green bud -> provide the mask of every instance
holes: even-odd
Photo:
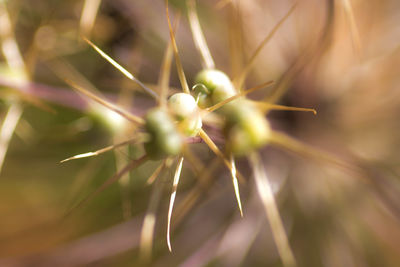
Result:
[[[195,99],[189,94],[185,93],[177,93],[173,95],[168,99],[168,105],[170,112],[176,116],[178,120],[182,120],[193,115],[198,109]]]
[[[156,108],[148,112],[145,119],[145,127],[150,137],[150,139],[144,145],[146,152],[152,160],[161,159],[167,156],[172,156],[177,155],[182,151],[183,141],[178,131],[177,130],[172,118],[170,117],[166,111],[160,108]]]
[[[103,126],[109,131],[114,134],[123,131],[129,127],[129,122],[123,117],[119,114],[114,111],[107,108],[97,103],[93,102],[92,104],[91,102],[88,111],[88,113],[92,118],[98,122]]]
[[[209,96],[211,97],[212,104],[215,104],[228,98],[236,94],[236,91],[231,81],[227,75],[223,72],[215,69],[204,69],[196,76],[195,81],[196,83],[203,84],[210,92]]]
[[[257,110],[251,103],[245,100],[241,100],[233,104],[224,107],[223,112],[226,118],[224,132],[228,141],[227,146],[235,155],[243,155],[266,144],[268,141],[270,134],[270,126],[267,120],[262,113]]]

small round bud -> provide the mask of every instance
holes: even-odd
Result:
[[[267,143],[270,135],[270,126],[264,115],[248,102],[244,100],[240,100],[234,105],[227,105],[223,110],[226,117],[226,123],[224,131],[228,141],[228,147],[235,155],[243,155],[254,149],[256,149]]]
[[[190,94],[184,93],[177,93],[173,95],[168,99],[168,106],[171,113],[175,116],[178,121],[178,127],[183,135],[188,136],[196,136],[200,130],[202,126],[202,119],[200,114],[198,108],[197,104],[195,100]]]
[[[104,125],[106,129],[112,133],[117,133],[123,131],[127,129],[129,124],[128,121],[119,114],[114,111],[107,108],[97,103],[90,103],[89,107],[88,112],[92,117],[95,121],[99,122],[103,127]]]
[[[215,104],[228,98],[236,94],[236,91],[231,81],[227,75],[223,72],[215,69],[204,69],[196,76],[195,81],[197,83],[202,84],[207,87],[210,92],[210,94],[213,104]]]
[[[217,87],[223,87],[227,89],[225,90],[233,90],[234,92],[234,88],[229,78],[224,72],[214,69],[205,69],[198,73],[195,79],[196,84],[197,83],[202,84],[212,93]]]
[[[186,118],[197,112],[198,108],[195,99],[190,94],[184,93],[177,93],[173,95],[168,99],[168,106],[171,113],[175,115],[177,119],[181,120]]]

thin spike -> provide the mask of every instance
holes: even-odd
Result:
[[[224,163],[229,169],[231,172],[231,165],[229,162],[220,150],[212,140],[202,128],[199,133],[199,135],[209,147],[216,155],[222,159]]]
[[[311,158],[315,160],[324,162],[332,164],[346,169],[353,170],[357,171],[354,166],[345,162],[334,155],[317,149],[309,145],[303,143],[285,134],[276,131],[272,131],[270,139],[270,143],[273,145],[276,145],[280,147],[304,156]]]
[[[243,217],[243,213],[241,201],[239,188],[238,181],[236,174],[236,167],[233,155],[231,155],[231,161],[230,159],[232,170],[231,168],[231,173],[234,190],[238,205],[241,217]]]
[[[231,158],[230,162],[226,159],[222,153],[218,148],[203,130],[200,131],[200,136],[206,143],[210,148],[216,154],[222,159],[223,159],[225,163],[230,171],[232,178],[233,185],[236,198],[238,203],[238,207],[241,215],[241,217],[243,217],[243,213],[240,196],[236,167],[233,156],[231,154]]]
[[[145,85],[132,74],[129,72],[103,51],[93,43],[89,40],[87,38],[83,37],[83,39],[105,59],[112,65],[128,78],[137,83],[146,92],[157,100],[158,96],[157,93]]]
[[[79,171],[75,176],[73,180],[69,186],[69,189],[64,198],[65,199],[64,203],[71,203],[75,201],[76,200],[76,196],[81,194],[82,193],[84,188],[88,188],[89,182],[96,174],[99,170],[98,166],[102,166],[104,162],[104,158],[94,161],[90,161],[84,164],[82,168],[79,168]]]
[[[175,218],[175,224],[179,224],[185,216],[185,214],[191,210],[198,200],[203,192],[207,191],[207,190],[213,182],[215,182],[214,176],[211,174],[216,170],[220,163],[219,159],[213,160],[204,168],[201,171],[197,176],[198,177],[198,181],[194,188],[189,192],[179,204],[176,209]],[[193,164],[191,161],[190,163],[192,166]]]
[[[153,188],[145,216],[143,220],[143,224],[141,233],[140,244],[140,250],[141,256],[146,263],[151,257],[153,242],[154,233],[156,221],[156,212],[159,205],[160,200],[163,187],[161,180],[157,180],[157,181]],[[158,167],[159,168],[165,165],[165,161]]]
[[[0,29],[1,49],[7,64],[10,68],[21,76],[20,82],[24,84],[28,78],[28,75],[25,63],[15,38],[10,17],[7,8],[5,1],[0,1],[0,17],[1,25]],[[23,108],[18,101],[13,101],[8,110],[0,131],[0,171],[1,171],[8,148],[12,137],[23,112]]]
[[[94,94],[78,85],[67,79],[65,79],[65,82],[78,91],[100,104],[108,108],[122,116],[133,123],[143,125],[145,121],[141,118],[132,114],[117,106],[116,105],[109,102]]]
[[[303,54],[299,56],[297,60],[292,64],[277,82],[275,87],[263,98],[263,102],[264,101],[268,103],[276,103],[285,93],[291,85],[293,82],[294,78],[298,75],[299,75],[301,69],[309,58],[312,50],[309,47]]]
[[[267,216],[270,223],[272,233],[280,256],[282,260],[284,266],[289,267],[296,266],[296,262],[292,251],[289,244],[288,238],[285,231],[274,196],[271,186],[267,177],[265,171],[258,154],[252,153],[249,158],[254,175],[256,183],[257,190],[260,198],[261,198]]]
[[[352,35],[353,47],[357,56],[360,56],[361,52],[361,44],[360,37],[357,25],[355,21],[354,13],[353,10],[350,0],[343,0],[344,8],[349,20],[351,35]]]
[[[3,98],[9,95],[10,94],[14,94],[24,102],[28,103],[44,111],[49,112],[55,114],[58,112],[48,104],[43,101],[39,98],[35,96],[26,94],[22,92],[16,91],[10,91],[9,93],[7,89],[3,89],[1,93],[0,98]]]
[[[147,180],[146,184],[150,185],[154,183],[154,182],[161,172],[166,166],[166,161],[168,160],[164,160],[160,166],[158,166],[154,172],[152,174]]]
[[[229,56],[231,64],[231,74],[235,77],[240,73],[243,67],[244,61],[244,41],[243,26],[241,10],[239,1],[231,1],[228,11],[229,17],[228,31],[229,41],[229,52],[230,56]]]
[[[182,168],[183,160],[185,158],[181,157],[178,160],[178,162],[175,173],[173,183],[172,191],[170,199],[168,214],[167,225],[167,243],[169,251],[172,252],[171,244],[170,239],[170,230],[172,214],[173,208],[177,190],[177,188],[179,181]]]
[[[194,0],[188,0],[187,4],[188,10],[188,16],[192,34],[195,44],[196,47],[200,54],[201,54],[203,62],[203,68],[213,69],[215,68],[215,64],[210,52],[202,30],[200,24],[199,19],[197,15],[196,8],[196,1]]]
[[[161,106],[164,107],[166,106],[166,102],[168,94],[169,82],[170,73],[172,60],[172,52],[173,54],[171,42],[169,43],[165,53],[160,76],[160,81],[159,83],[161,88],[159,101]]]
[[[130,139],[120,143],[108,146],[104,148],[97,150],[93,152],[88,152],[76,155],[60,161],[60,163],[62,163],[73,160],[78,159],[89,157],[97,156],[101,154],[122,146],[132,143],[137,141],[139,139],[136,137],[131,139]]]
[[[206,109],[206,111],[211,112],[212,112],[220,108],[226,104],[241,97],[260,89],[264,88],[273,84],[275,82],[271,81],[269,81],[262,84],[246,90],[241,92],[218,103]]]
[[[294,61],[285,72],[277,83],[276,87],[269,94],[264,97],[264,100],[270,103],[277,103],[280,98],[281,98],[291,85],[295,79],[299,76],[302,71],[307,64],[315,59],[320,57],[326,50],[329,46],[331,42],[335,25],[334,20],[335,16],[334,7],[335,1],[327,1],[327,11],[323,28],[321,31],[323,33],[320,38],[318,42],[311,42],[307,47],[303,49]]]
[[[54,60],[47,62],[46,62],[49,66],[49,67],[59,78],[64,80],[66,79],[71,80],[76,82],[74,83],[78,83],[83,87],[92,92],[96,93],[100,93],[100,91],[80,72],[72,65],[68,62],[60,59],[61,60]]]
[[[0,130],[0,172],[1,172],[4,162],[7,151],[13,134],[18,123],[22,115],[23,111],[23,109],[20,104],[16,103],[13,103],[9,108],[6,115]]]
[[[257,101],[252,101],[264,112],[266,112],[270,110],[279,110],[296,111],[311,112],[315,115],[317,115],[317,111],[315,109],[311,108],[292,107],[288,106],[273,104],[265,102]]]
[[[166,102],[168,95],[169,84],[171,68],[172,61],[173,55],[173,50],[171,41],[169,41],[168,44],[166,51],[165,51],[160,74],[159,81],[159,85],[161,89],[160,92],[160,96],[159,101],[161,106],[164,107],[166,106]],[[174,29],[176,30],[176,26],[178,25],[178,20],[177,22],[176,20]]]
[[[200,174],[201,170],[205,167],[201,160],[193,153],[188,145],[185,145],[184,148],[184,155],[185,159],[189,162],[194,171],[196,175]]]
[[[199,132],[199,135],[213,152],[221,159],[229,170],[231,172],[232,172],[232,168],[231,164],[226,158],[220,150],[212,140],[202,128]],[[241,173],[237,171],[237,176],[241,182],[245,181],[245,180],[241,174]]]
[[[120,189],[121,202],[122,214],[124,220],[127,221],[132,218],[131,186],[130,185],[131,178],[129,174],[130,173],[126,173],[118,180],[118,184]],[[116,153],[119,152],[115,150],[113,151],[115,162],[116,170],[118,171],[122,169],[129,161],[129,158],[125,156],[130,153],[129,152],[129,147],[125,146],[123,149],[122,153]],[[118,137],[113,138],[117,139]]]
[[[190,92],[188,84],[185,76],[180,58],[178,51],[178,49],[175,38],[169,14],[168,1],[169,0],[165,0],[166,6],[166,13],[168,24],[170,34],[171,42],[172,42],[175,59],[178,74],[182,88],[184,92],[190,94]]]
[[[89,36],[93,28],[97,15],[100,6],[101,0],[85,0],[84,3],[80,20],[80,31],[83,35],[88,36]]]
[[[149,156],[145,155],[140,158],[131,162],[113,176],[105,181],[102,185],[95,190],[82,200],[69,211],[65,216],[65,217],[69,216],[72,212],[91,200],[100,193],[107,188],[112,184],[120,179],[125,173],[130,171],[140,166],[148,160],[148,157]]]
[[[297,5],[297,3],[295,3],[286,14],[274,27],[271,31],[263,40],[252,55],[244,68],[239,75],[239,76],[234,78],[234,83],[237,89],[240,91],[241,87],[242,87],[245,80],[254,63],[255,60],[258,55],[264,47],[271,39],[277,31],[292,13],[295,9]]]
[[[20,74],[24,75],[24,79],[28,78],[28,74],[26,70],[26,66],[22,55],[19,48],[13,32],[12,24],[7,7],[4,1],[0,1],[0,16],[1,26],[0,30],[1,44],[1,48],[6,61],[9,67],[16,71],[19,75]]]

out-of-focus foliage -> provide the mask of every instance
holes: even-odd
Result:
[[[8,66],[5,52],[1,57],[1,114],[3,119],[12,105],[21,105],[23,110],[10,143],[0,177],[0,265],[10,266],[67,266],[93,264],[116,266],[205,266],[281,266],[280,261],[268,223],[257,195],[250,167],[245,159],[239,160],[238,167],[247,180],[241,186],[244,218],[239,217],[228,170],[218,163],[210,185],[203,186],[198,201],[191,207],[185,200],[198,182],[189,164],[183,169],[172,226],[173,254],[169,253],[165,241],[169,191],[172,185],[173,169],[164,171],[155,184],[149,186],[146,181],[159,162],[148,162],[99,194],[91,201],[64,217],[68,210],[112,175],[126,162],[139,157],[143,151],[141,147],[120,148],[97,157],[59,164],[60,160],[76,154],[92,151],[129,138],[133,129],[130,125],[104,123],[102,113],[94,115],[88,104],[64,83],[63,79],[77,80],[89,87],[95,87],[116,102],[141,116],[154,104],[134,83],[123,76],[95,52],[82,40],[81,35],[87,36],[149,86],[157,84],[164,51],[169,41],[164,0],[129,0],[98,1],[99,9],[95,13],[96,1],[13,0],[4,2],[10,19],[10,25],[26,66],[26,77],[21,78]],[[273,186],[292,249],[299,266],[400,266],[400,74],[400,2],[395,0],[336,0],[299,0],[294,12],[278,31],[257,58],[244,87],[249,88],[269,80],[275,80],[276,87],[256,92],[250,98],[274,97],[280,104],[317,108],[318,115],[273,110],[269,116],[273,129],[281,130],[305,143],[334,155],[347,163],[347,167],[340,167],[304,154],[293,154],[268,146],[261,151],[266,169]],[[244,1],[208,1],[198,1],[199,19],[217,66],[231,76],[237,75],[244,63],[276,23],[293,6],[293,1],[248,0]],[[175,15],[181,11],[181,19],[176,35],[184,70],[191,85],[201,68],[201,60],[195,48],[186,16],[185,1],[170,2],[170,11]],[[151,259],[143,260],[139,250],[141,226],[154,186],[161,187],[161,201],[158,207],[154,251]],[[193,150],[205,166],[211,166],[217,159],[203,144],[192,144]],[[82,22],[82,11],[89,2],[93,5],[89,10],[88,22]],[[171,85],[180,88],[177,72],[172,68]],[[4,51],[4,19],[0,26]]]

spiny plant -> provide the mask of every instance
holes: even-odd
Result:
[[[146,154],[138,159],[133,161],[109,179],[72,209],[73,210],[90,200],[114,182],[121,178],[125,173],[138,167],[148,160],[164,160],[161,164],[149,178],[149,183],[152,183],[165,167],[171,165],[170,160],[172,158],[177,157],[177,165],[173,181],[173,186],[168,213],[167,234],[167,241],[168,247],[171,251],[170,232],[172,212],[183,163],[185,153],[188,149],[185,145],[185,138],[192,138],[199,135],[208,140],[212,140],[201,130],[202,124],[202,115],[195,99],[190,95],[187,83],[181,65],[171,23],[169,17],[167,8],[167,16],[171,34],[171,43],[166,50],[159,83],[161,90],[159,95],[154,91],[145,85],[108,55],[90,41],[85,39],[87,43],[91,46],[104,58],[131,80],[135,81],[138,85],[158,102],[158,107],[151,109],[144,118],[139,117],[123,109],[82,87],[70,80],[64,79],[68,84],[87,97],[104,106],[123,117],[138,127],[135,138],[92,152],[83,153],[63,160],[62,162],[98,155],[129,143],[143,143]],[[175,52],[177,67],[184,93],[177,93],[171,96],[167,101],[169,73],[172,56],[172,50]],[[153,229],[149,229],[148,224],[150,223],[147,218],[152,215],[153,211],[146,215],[144,222],[142,238],[146,239],[151,238]],[[148,248],[148,240],[145,240],[141,243]],[[207,143],[219,151],[212,141]],[[230,168],[229,162],[225,161],[228,167]],[[234,169],[231,173],[237,173]]]
[[[149,88],[90,41],[86,40],[99,54],[130,79],[137,83],[140,87],[157,101],[159,107],[149,110],[144,118],[136,116],[81,87],[68,79],[67,82],[81,93],[122,116],[137,126],[136,136],[130,140],[92,152],[82,154],[69,158],[64,161],[97,155],[129,143],[143,144],[146,154],[130,163],[105,182],[96,190],[77,205],[78,207],[91,199],[111,184],[119,179],[127,172],[136,168],[148,160],[164,160],[149,178],[149,183],[153,182],[164,168],[171,165],[171,159],[176,159],[176,167],[168,211],[167,226],[167,244],[171,251],[170,233],[172,213],[177,189],[183,164],[184,156],[191,156],[185,140],[199,136],[222,161],[230,170],[234,189],[240,213],[243,216],[239,190],[238,179],[240,175],[235,166],[235,157],[246,156],[252,166],[259,194],[269,218],[277,247],[283,262],[287,266],[296,265],[266,174],[257,150],[268,143],[276,143],[284,147],[304,154],[307,149],[304,145],[272,130],[264,114],[272,109],[306,111],[316,113],[313,109],[289,107],[266,102],[259,102],[247,99],[245,95],[254,91],[272,85],[271,81],[247,90],[243,90],[243,85],[256,57],[278,29],[294,10],[295,6],[284,16],[262,42],[256,50],[243,70],[237,77],[230,79],[225,73],[216,69],[200,26],[195,9],[195,1],[190,0],[188,4],[189,20],[196,45],[203,59],[204,68],[196,77],[196,84],[192,87],[195,97],[191,95],[180,58],[168,9],[168,1],[165,1],[167,18],[170,35],[170,43],[166,51],[159,81],[160,95]],[[208,114],[215,111],[224,122],[222,129],[225,140],[225,151],[224,154],[202,128],[202,122]],[[142,247],[149,253],[153,236],[154,226],[154,206],[149,204],[149,209],[145,217],[142,232]],[[183,92],[172,95],[167,101],[170,66],[173,52],[177,69]],[[308,152],[314,156],[319,153]]]
[[[97,95],[68,79],[64,80],[70,85],[81,93],[98,103],[118,114],[139,127],[137,134],[133,139],[92,152],[83,153],[63,160],[62,162],[98,155],[129,143],[143,143],[146,154],[139,159],[129,164],[106,182],[76,206],[78,207],[91,199],[111,184],[119,179],[127,172],[139,166],[148,160],[164,160],[149,179],[149,184],[155,179],[164,167],[171,165],[169,158],[174,157],[178,157],[177,162],[177,167],[175,172],[168,214],[167,237],[168,248],[171,250],[170,236],[170,231],[172,212],[177,188],[184,159],[183,155],[188,149],[184,147],[184,137],[189,138],[200,135],[212,149],[220,156],[231,171],[232,175],[236,178],[236,170],[224,157],[217,147],[202,129],[202,118],[207,112],[203,112],[198,108],[196,100],[191,96],[179,56],[171,23],[168,12],[168,3],[166,3],[167,16],[171,39],[171,43],[166,50],[165,56],[160,77],[159,85],[161,89],[159,95],[154,91],[145,85],[113,59],[90,41],[85,39],[87,43],[91,46],[103,57],[127,77],[137,83],[141,88],[158,102],[158,107],[147,112],[145,118],[138,117]],[[166,102],[166,97],[168,94],[168,84],[170,68],[172,57],[172,50],[176,59],[176,63],[179,76],[184,93],[179,93],[172,95]],[[144,228],[143,232],[149,228],[146,224],[147,220],[150,214],[145,219]],[[143,234],[143,239],[153,234]],[[142,244],[147,244],[147,241],[143,241]]]
[[[161,90],[160,96],[154,91],[146,86],[120,65],[91,42],[86,40],[96,51],[126,76],[140,85],[146,92],[157,100],[159,105],[147,112],[145,118],[141,118],[94,94],[71,81],[67,80],[70,85],[80,92],[93,100],[117,113],[138,126],[138,131],[133,139],[92,152],[77,155],[62,161],[63,162],[75,159],[94,156],[124,145],[134,142],[143,144],[146,153],[141,158],[133,161],[111,178],[95,191],[77,205],[79,206],[88,201],[118,179],[127,172],[139,166],[148,160],[165,160],[150,178],[149,181],[153,181],[156,177],[167,164],[167,159],[171,157],[178,157],[177,162],[177,166],[174,177],[173,188],[171,195],[170,206],[168,214],[168,244],[170,248],[169,236],[170,222],[177,186],[182,168],[185,137],[191,137],[196,136],[202,124],[195,101],[191,95],[186,93],[180,93],[174,94],[167,102],[165,98],[167,94],[169,76],[168,76],[171,60],[171,47],[167,49],[160,80]]]

